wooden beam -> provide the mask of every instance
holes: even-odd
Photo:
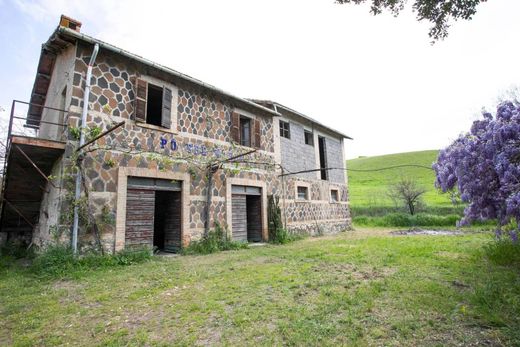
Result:
[[[33,146],[49,148],[56,149],[64,150],[65,148],[65,143],[61,142],[43,139],[34,138],[30,137],[12,135],[12,143],[16,144]]]

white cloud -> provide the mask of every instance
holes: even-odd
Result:
[[[417,23],[414,13],[406,12],[395,18],[388,14],[373,16],[369,14],[367,6],[342,6],[334,4],[333,0],[241,1],[159,1],[155,2],[129,1],[89,1],[42,0],[28,3],[16,0],[17,7],[33,20],[56,25],[60,14],[64,13],[83,22],[82,31],[244,97],[269,98],[285,104],[353,136],[355,140],[347,143],[347,157],[444,147],[461,132],[466,130],[482,106],[491,104],[502,91],[520,79],[517,59],[520,49],[515,43],[520,24],[515,17],[520,9],[520,3],[515,0],[482,3],[473,21],[454,23],[447,40],[431,46],[427,35],[429,23]]]

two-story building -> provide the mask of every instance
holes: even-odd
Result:
[[[351,227],[344,155],[344,140],[349,137],[277,102],[240,98],[201,81],[81,33],[81,22],[62,16],[60,24],[42,48],[36,78],[24,120],[14,108],[19,104],[14,103],[8,139],[8,154],[4,180],[1,231],[39,245],[71,239],[76,227],[80,247],[87,247],[100,240],[105,250],[114,251],[138,245],[148,245],[167,250],[176,250],[220,223],[234,240],[255,242],[268,240],[268,197],[278,197],[285,227],[291,231],[313,234],[342,231]],[[17,121],[32,133],[15,133]],[[82,132],[85,146],[78,144]]]

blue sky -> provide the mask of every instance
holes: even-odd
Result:
[[[439,148],[446,146],[461,132],[467,130],[483,106],[489,107],[509,88],[520,83],[520,48],[518,44],[520,0],[494,0],[480,5],[473,21],[454,23],[447,39],[432,46],[427,35],[428,23],[417,23],[413,14],[406,11],[396,18],[388,14],[375,17],[369,14],[367,6],[339,6],[331,0],[242,1],[238,0],[149,1],[98,1],[48,0],[26,1],[0,0],[0,106],[8,112],[12,99],[28,100],[41,47],[57,25],[61,12],[84,22],[81,31],[200,79],[242,97],[273,99],[354,137],[346,146],[347,157]],[[7,112],[1,112],[1,120],[5,121]]]

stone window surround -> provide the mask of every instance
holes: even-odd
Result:
[[[339,187],[334,186],[330,186],[329,189],[329,200],[331,204],[336,204],[341,202],[341,199]],[[332,192],[335,191],[336,191],[337,196],[337,200],[336,201],[332,200]]]
[[[291,129],[290,131],[291,125],[291,121],[287,118],[283,117],[279,117],[278,120],[278,131],[277,131],[280,137],[280,138],[284,138],[287,140],[291,140]],[[282,122],[287,123],[289,127],[288,130],[288,137],[282,136],[280,132],[281,128],[281,124]]]
[[[267,200],[266,185],[265,181],[262,181],[244,178],[240,178],[226,177],[226,221],[231,238],[233,234],[232,225],[232,185],[252,186],[261,188],[261,202],[262,224],[261,231],[263,241],[268,241],[268,235],[267,212]]]
[[[147,75],[141,75],[137,77],[151,84],[161,87],[165,87],[169,88],[172,92],[171,117],[171,121],[170,128],[166,128],[146,123],[135,121],[135,125],[142,127],[160,131],[174,134],[178,134],[178,112],[177,108],[178,104],[178,87],[173,84],[157,78]]]
[[[128,176],[132,176],[148,178],[157,178],[162,179],[177,180],[182,182],[181,201],[182,205],[181,212],[181,240],[184,247],[185,234],[189,229],[189,211],[190,177],[189,173],[173,172],[164,172],[157,169],[138,168],[130,167],[120,167],[118,170],[117,197],[116,202],[116,221],[114,251],[122,251],[125,247],[126,217],[127,183]]]
[[[311,184],[307,182],[301,181],[296,181],[294,187],[295,197],[294,201],[297,203],[303,203],[308,202],[312,200],[311,193]],[[307,199],[299,199],[298,196],[298,187],[303,187],[307,188]]]

